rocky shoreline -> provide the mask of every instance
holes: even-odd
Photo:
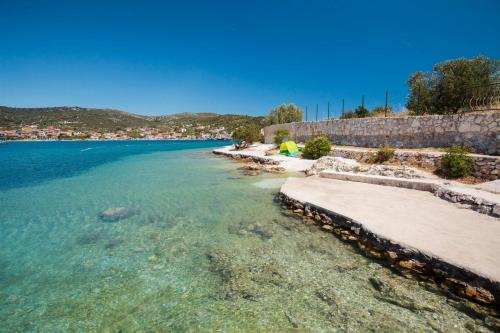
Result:
[[[464,300],[470,309],[480,316],[485,310],[494,312],[493,316],[498,317],[500,308],[500,283],[481,276],[471,271],[428,255],[416,249],[407,247],[388,239],[383,238],[367,229],[359,222],[321,207],[300,202],[280,192],[277,197],[285,210],[284,214],[301,218],[305,224],[316,225],[326,232],[335,235],[340,239],[351,244],[366,256],[381,262],[401,274],[436,284],[437,289],[442,291],[450,297]],[[283,172],[288,171],[280,163],[266,156],[253,156],[244,152],[233,152],[229,154],[214,150],[214,154],[221,155],[250,163],[240,169],[252,176],[262,172]],[[419,171],[407,167],[363,166],[345,165],[341,164],[349,173],[353,167],[365,174],[379,174],[391,176],[394,172],[403,179],[419,179],[423,177]],[[488,202],[477,202],[462,194],[444,190],[432,192],[438,197],[447,201],[465,204],[463,208],[469,208],[484,214],[495,216],[492,212],[491,205],[483,209]],[[305,174],[318,174],[325,168],[331,167],[328,157],[324,162],[312,165]]]
[[[243,153],[236,153],[228,154],[216,149],[212,151],[214,154],[232,158],[238,160],[242,160],[259,164],[277,165],[281,164],[277,161],[267,157],[256,156]]]
[[[420,278],[433,281],[445,291],[458,296],[492,308],[500,311],[500,283],[485,278],[463,268],[452,265],[437,258],[431,257],[414,249],[405,247],[393,241],[382,238],[366,229],[361,224],[354,220],[319,207],[297,201],[280,192],[277,196],[284,208],[288,210],[288,214],[300,217],[308,224],[316,224],[327,232],[332,233],[344,241],[348,242],[356,247],[364,254],[372,258],[385,261],[390,267],[403,273],[414,275]]]

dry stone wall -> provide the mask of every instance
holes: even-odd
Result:
[[[424,168],[436,169],[440,167],[442,157],[446,153],[438,152],[412,151],[396,150],[393,159],[403,165],[418,166]],[[492,156],[471,154],[474,166],[473,176],[488,180],[495,180],[500,178],[500,156]],[[333,147],[330,152],[330,156],[350,159],[354,159],[360,162],[369,162],[375,150],[365,149],[357,149],[337,147]]]
[[[436,115],[407,117],[369,118],[321,121],[317,122],[301,122],[273,125],[264,128],[265,143],[273,143],[273,132],[277,129],[285,128],[289,130],[293,139],[299,142],[303,142],[318,135],[326,135],[335,144],[368,147],[377,147],[385,144],[400,148],[444,147],[459,144],[465,145],[471,148],[477,153],[493,155],[500,155],[500,111],[486,111],[484,112],[475,112],[452,115]]]

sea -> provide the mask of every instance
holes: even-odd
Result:
[[[239,169],[243,163],[213,155],[211,150],[229,143],[218,141],[113,141],[101,142],[81,141],[77,142],[11,142],[0,145],[0,332],[487,332],[493,330],[489,316],[478,316],[461,301],[445,295],[431,283],[399,274],[382,263],[365,257],[352,246],[288,213],[275,198],[281,184],[290,176],[303,177],[299,174],[260,174],[252,177]]]

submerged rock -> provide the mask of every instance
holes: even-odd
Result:
[[[402,287],[394,281],[386,278],[386,279],[374,276],[368,279],[368,281],[375,291],[374,297],[381,301],[385,302],[413,311],[423,311],[434,312],[437,310],[432,305],[422,302],[414,297],[407,289]]]
[[[233,224],[228,227],[228,232],[235,235],[242,236],[247,236],[253,234],[259,237],[263,241],[271,239],[273,235],[273,233],[269,226],[257,223],[251,224],[245,222],[241,222],[237,224]]]
[[[282,173],[286,171],[284,168],[276,165],[265,164],[255,163],[251,163],[249,164],[239,168],[240,172],[244,173],[245,174],[251,174],[259,172],[278,173]]]
[[[215,249],[208,251],[207,258],[209,259],[211,271],[218,273],[223,283],[223,285],[220,292],[223,299],[229,299],[241,297],[247,299],[254,299],[259,296],[259,289],[256,283],[251,280],[248,268],[238,263],[235,255],[221,249]]]
[[[287,281],[284,275],[284,270],[275,261],[268,258],[260,250],[254,253],[253,251],[245,256],[229,249],[215,248],[208,250],[206,254],[210,265],[210,270],[218,274],[222,283],[220,291],[220,295],[222,299],[234,299],[241,298],[250,300],[254,300],[266,294],[266,290],[273,290],[274,287],[286,285]]]
[[[107,209],[103,211],[98,214],[99,219],[100,219],[105,222],[116,222],[122,219],[128,218],[138,213],[138,210],[134,208],[118,207],[113,207]]]

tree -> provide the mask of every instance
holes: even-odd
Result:
[[[269,115],[266,118],[268,125],[296,122],[302,121],[303,117],[303,110],[299,108],[295,105],[290,103],[291,104],[282,104],[270,111]]]
[[[248,125],[246,126],[242,126],[236,129],[232,134],[232,139],[238,143],[235,145],[236,149],[240,149],[248,147],[252,143],[260,140],[261,138],[260,127],[256,125]]]
[[[499,71],[500,67],[500,61],[489,59],[483,56],[479,56],[471,59],[466,59],[462,58],[448,61],[435,65],[431,72],[417,72],[411,75],[408,80],[409,92],[407,108],[414,111],[418,114],[451,114],[456,113],[464,107],[464,100],[472,94],[483,96],[488,96],[493,88],[492,84],[497,81],[500,77]]]
[[[432,92],[433,86],[432,73],[417,72],[412,74],[406,83],[409,85],[410,91],[407,104],[407,108],[413,111],[418,115],[420,114],[431,113],[432,105]]]

